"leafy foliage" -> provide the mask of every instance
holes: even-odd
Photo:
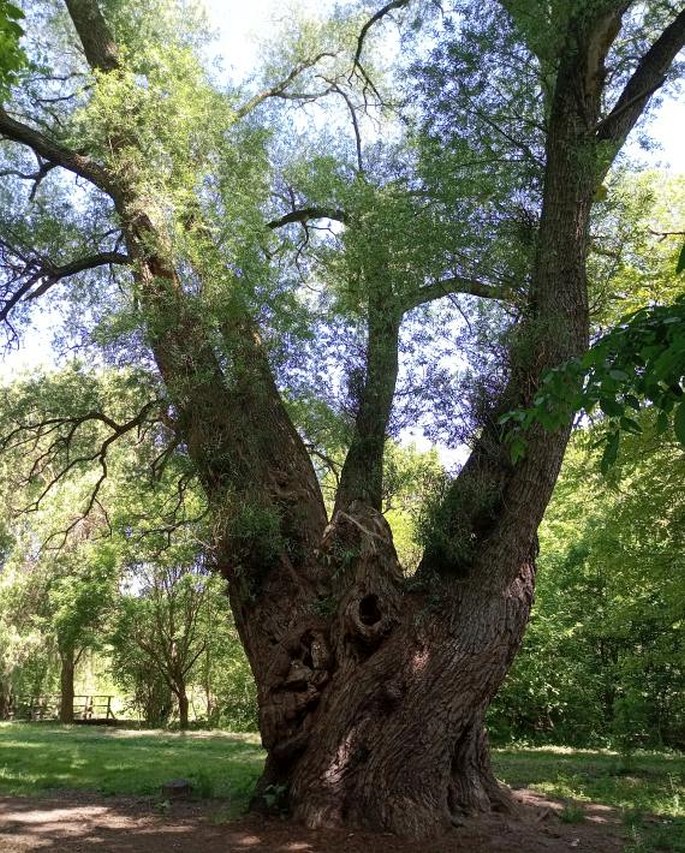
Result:
[[[4,99],[8,92],[9,88],[17,82],[20,72],[28,66],[28,60],[26,54],[20,44],[20,40],[25,32],[19,22],[23,20],[24,16],[23,12],[9,0],[0,0],[0,99]]]
[[[490,725],[501,735],[573,744],[608,743],[624,748],[667,745],[681,749],[685,741],[685,672],[681,664],[685,657],[683,562],[685,510],[681,485],[685,470],[685,456],[676,444],[657,434],[648,413],[638,415],[642,432],[625,436],[625,451],[606,477],[598,473],[597,429],[576,434],[540,533],[541,553],[537,599],[524,649],[494,707]]]
[[[591,347],[585,355],[547,373],[532,409],[505,414],[500,422],[515,421],[524,431],[536,422],[550,430],[558,429],[567,423],[570,415],[582,409],[590,415],[597,406],[605,417],[605,448],[601,466],[605,472],[617,459],[621,431],[638,434],[642,428],[635,415],[645,405],[657,411],[657,431],[663,434],[671,422],[676,437],[685,447],[685,297],[680,297],[669,306],[646,307],[626,317]],[[523,451],[525,444],[514,444],[513,455]]]

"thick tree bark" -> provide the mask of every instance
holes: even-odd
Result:
[[[329,619],[303,625],[271,659],[279,677],[269,697],[262,695],[262,735],[268,751],[267,767],[256,797],[286,788],[295,816],[316,827],[346,824],[387,830],[418,838],[440,832],[474,811],[508,807],[509,800],[490,770],[483,724],[484,713],[517,651],[527,621],[533,593],[533,566],[528,564],[499,592],[488,584],[456,578],[432,587],[415,588],[402,577],[386,523],[380,514],[357,503],[331,524],[320,554],[345,581],[334,594],[338,607]]]
[[[313,632],[301,638],[299,659],[293,655],[277,701],[291,710],[285,721],[291,725],[274,744],[265,743],[270,753],[262,787],[290,783],[290,799],[295,815],[311,826],[350,825],[389,830],[417,838],[439,832],[472,811],[506,806],[507,798],[490,771],[483,730],[483,714],[505,674],[521,640],[532,600],[533,570],[529,564],[499,593],[481,581],[443,580],[438,587],[411,590],[411,584],[402,578],[386,523],[377,512],[357,504],[331,524],[321,552],[347,580],[328,628],[329,644]],[[352,565],[344,565],[347,554],[355,554]]]
[[[252,319],[237,298],[221,329],[208,328],[175,269],[164,214],[116,161],[131,139],[111,139],[111,163],[97,164],[66,150],[0,112],[0,131],[57,164],[78,173],[112,196],[131,260],[150,345],[178,419],[177,427],[214,511],[218,566],[227,579],[235,621],[257,681],[261,732],[268,759],[254,802],[281,791],[294,815],[311,826],[349,825],[388,830],[416,838],[432,835],[476,810],[507,807],[507,797],[491,773],[483,724],[486,709],[505,676],[523,636],[534,592],[536,532],[557,476],[569,431],[531,433],[525,460],[512,465],[498,414],[532,400],[545,370],[582,351],[587,342],[586,252],[589,215],[594,190],[606,167],[607,142],[619,144],[635,102],[628,98],[603,128],[598,122],[605,61],[627,3],[587,3],[571,21],[558,62],[556,89],[549,120],[544,200],[527,315],[514,351],[508,386],[483,427],[472,455],[451,490],[418,574],[409,580],[400,571],[388,526],[379,512],[383,446],[397,369],[397,338],[401,313],[388,310],[388,293],[380,286],[370,299],[367,369],[356,429],[333,519],[328,526],[316,474],[279,394]],[[118,49],[94,0],[65,0],[91,67],[104,75],[117,69]],[[657,54],[660,69],[684,39],[685,20]]]

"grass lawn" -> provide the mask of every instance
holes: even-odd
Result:
[[[158,795],[164,782],[181,777],[191,780],[199,797],[230,797],[233,812],[246,804],[253,785],[260,772],[263,758],[258,736],[194,732],[185,734],[155,731],[143,732],[116,729],[38,724],[0,723],[0,794],[32,795],[58,788],[90,790],[106,794]],[[570,800],[561,818],[571,821],[583,820],[583,813],[574,803],[586,801],[616,807],[623,816],[629,851],[685,851],[685,756],[659,753],[638,753],[625,756],[610,752],[547,747],[538,749],[509,748],[495,750],[493,758],[498,777],[513,787],[529,787],[547,795]]]
[[[197,794],[202,798],[230,796],[233,802],[245,803],[262,768],[263,754],[257,735],[194,732],[185,734],[160,731],[136,731],[102,727],[64,726],[42,724],[0,723],[0,794],[29,795],[60,788],[91,790],[106,794],[159,795],[161,785],[175,778],[185,778],[191,781]]]
[[[498,778],[514,787],[528,787],[548,795],[571,801],[561,818],[571,821],[582,818],[582,811],[573,803],[592,802],[612,806],[621,812],[628,841],[627,851],[685,851],[685,755],[641,752],[623,755],[612,752],[549,747],[545,748],[515,748],[495,750],[493,760]]]

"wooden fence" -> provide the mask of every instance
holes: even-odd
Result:
[[[9,719],[36,721],[59,719],[60,694],[53,695],[25,697],[14,697],[9,706]],[[74,723],[112,723],[116,721],[112,708],[113,695],[74,695],[73,713]]]

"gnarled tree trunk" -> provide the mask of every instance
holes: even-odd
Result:
[[[544,199],[527,307],[518,343],[512,350],[508,386],[486,420],[468,462],[450,490],[417,575],[407,579],[400,570],[389,530],[379,511],[383,448],[394,388],[401,312],[377,269],[370,296],[366,371],[350,453],[341,477],[342,489],[329,525],[315,471],[278,391],[251,316],[236,296],[222,327],[206,326],[177,271],[163,212],[121,164],[136,138],[110,138],[111,163],[96,163],[0,112],[0,131],[48,161],[78,174],[112,197],[132,264],[147,336],[177,418],[176,427],[204,487],[215,520],[217,566],[227,579],[234,618],[256,679],[266,766],[254,800],[281,791],[294,815],[312,826],[350,825],[392,831],[416,838],[429,836],[474,811],[507,806],[507,798],[490,771],[483,717],[521,642],[533,597],[537,530],[558,474],[569,432],[530,432],[526,458],[513,465],[499,414],[533,400],[545,370],[583,352],[588,336],[586,261],[590,208],[596,187],[685,38],[685,13],[680,13],[644,57],[613,111],[599,123],[605,59],[630,2],[577,1],[562,22],[548,122]],[[97,82],[118,68],[118,49],[95,0],[65,0]]]
[[[522,638],[532,599],[533,567],[527,563],[500,590],[475,578],[442,578],[439,586],[403,579],[386,522],[380,514],[359,504],[334,518],[322,543],[321,556],[345,582],[332,592],[336,608],[330,616],[303,621],[271,658],[269,691],[262,682],[261,730],[269,755],[261,787],[288,785],[293,812],[311,826],[351,825],[386,829],[416,838],[437,832],[471,811],[504,806],[508,800],[490,771],[483,725],[484,712],[507,670]]]

